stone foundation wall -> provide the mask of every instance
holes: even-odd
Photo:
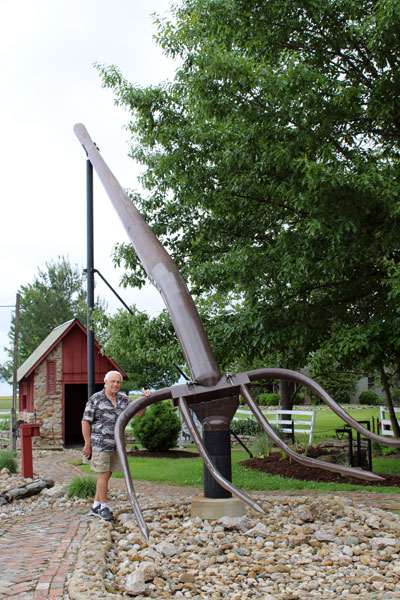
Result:
[[[41,363],[36,370],[34,376],[34,411],[33,415],[34,419],[27,422],[38,422],[40,425],[40,437],[33,438],[33,445],[36,446],[40,445],[63,446],[62,431],[62,344],[60,344],[48,355],[47,360],[56,360],[56,394],[49,396],[46,392],[46,380],[47,374],[46,359]]]

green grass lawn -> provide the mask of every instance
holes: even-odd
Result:
[[[336,432],[335,430],[343,427],[344,423],[341,418],[334,413],[329,409],[321,409],[316,411],[314,434],[314,442],[318,443],[327,439],[328,438],[336,437]],[[362,421],[369,420],[371,429],[375,428],[375,432],[377,432],[377,424],[379,417],[379,407],[371,407],[355,409],[345,407],[345,410],[355,421]]]
[[[315,419],[313,443],[316,444],[329,439],[336,438],[336,429],[342,428],[345,424],[340,417],[335,414],[331,409],[323,407],[324,408],[307,407],[307,410],[315,410]],[[368,420],[372,431],[375,427],[375,432],[377,432],[377,422],[379,418],[379,407],[354,408],[350,408],[346,406],[344,410],[357,421],[363,421]],[[308,435],[304,434],[296,434],[296,441],[302,444],[306,443],[308,439]],[[240,418],[251,418],[252,412],[241,405],[240,410],[247,410],[248,414],[236,414]],[[268,420],[268,414],[266,411],[266,417]],[[272,409],[276,410],[277,406]]]
[[[234,485],[241,489],[248,490],[282,491],[299,490],[316,490],[324,492],[363,490],[395,494],[399,493],[399,488],[333,483],[320,483],[313,481],[303,481],[281,477],[244,468],[237,463],[248,458],[248,454],[241,450],[234,450],[232,454],[232,478]],[[175,485],[196,486],[203,486],[203,464],[201,458],[176,459],[158,458],[159,459],[130,457],[129,464],[133,479],[146,481],[163,482]],[[316,415],[314,435],[314,444],[336,438],[336,429],[341,428],[344,423],[340,418],[328,408],[316,409]],[[400,459],[388,457],[374,457],[373,462],[373,472],[400,474]],[[357,421],[369,420],[372,424],[374,418],[375,429],[379,413],[379,407],[368,407],[364,408],[348,408],[347,412]],[[307,435],[296,435],[296,441],[306,446]],[[86,472],[90,472],[90,466],[81,467]],[[120,478],[124,475],[113,475]],[[240,415],[242,419],[247,415]],[[194,450],[190,446],[187,450]]]
[[[12,397],[0,397],[0,409],[4,410],[7,409],[11,409],[12,403]]]
[[[248,458],[248,453],[236,449],[232,453],[232,480],[234,485],[243,490],[263,490],[268,491],[279,490],[283,491],[298,490],[316,490],[324,492],[365,490],[393,494],[399,493],[399,487],[386,487],[333,483],[320,483],[312,481],[302,481],[263,473],[242,467],[238,463]],[[133,480],[150,481],[178,485],[198,487],[203,485],[203,464],[201,458],[176,459],[160,458],[145,458],[129,457],[128,460]],[[394,472],[400,473],[400,459],[388,458],[374,459],[374,471],[385,473]],[[87,473],[92,473],[89,465],[82,465],[81,469]],[[113,477],[123,478],[123,474],[114,474]]]

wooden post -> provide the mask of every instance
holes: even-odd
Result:
[[[20,305],[20,294],[17,292],[16,301],[15,323],[14,340],[14,354],[13,377],[13,392],[11,412],[10,425],[10,448],[13,452],[16,448],[16,407],[17,389],[18,383],[17,379],[18,357],[18,349],[19,327]]]

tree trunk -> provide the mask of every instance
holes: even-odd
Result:
[[[11,502],[18,499],[23,499],[40,493],[44,488],[50,488],[54,486],[54,481],[50,479],[38,479],[24,485],[10,489],[5,491],[0,494],[0,506]]]
[[[295,389],[295,382],[290,381],[286,380],[281,380],[280,385],[281,401],[283,410],[293,410],[293,401]]]
[[[392,428],[393,433],[395,438],[400,438],[400,429],[394,409],[390,390],[390,386],[388,380],[388,378],[383,368],[380,368],[380,375],[382,386],[384,390],[386,401],[387,406]]]

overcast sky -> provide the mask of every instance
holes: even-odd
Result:
[[[118,66],[129,81],[143,85],[154,84],[173,78],[176,65],[164,56],[153,39],[156,30],[152,13],[169,16],[169,0],[0,0],[1,35],[0,40],[1,93],[0,100],[1,141],[0,145],[2,225],[0,238],[1,266],[0,291],[0,363],[7,359],[2,347],[9,344],[8,335],[12,311],[7,305],[15,305],[16,293],[21,286],[32,282],[39,268],[45,269],[45,263],[64,255],[84,269],[86,262],[86,156],[73,132],[74,123],[82,122],[123,187],[141,189],[137,179],[140,169],[128,156],[128,134],[123,127],[129,119],[129,114],[115,107],[112,93],[102,88],[99,73],[93,66],[94,62]],[[114,268],[111,258],[114,245],[119,241],[128,241],[126,234],[95,174],[94,193],[94,265],[129,304],[135,303],[139,309],[155,314],[164,307],[157,291],[150,285],[142,291],[118,288],[121,273]],[[109,312],[113,312],[121,305],[100,279],[96,284],[96,294],[107,300]],[[10,386],[0,383],[0,395],[13,393]]]

